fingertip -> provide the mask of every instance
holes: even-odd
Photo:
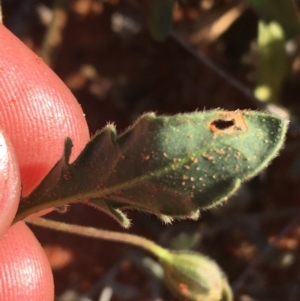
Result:
[[[0,130],[0,239],[10,226],[15,215],[17,210],[20,198],[20,189],[21,191],[20,177],[18,165],[14,150],[5,132]]]
[[[6,236],[0,241],[0,300],[11,301],[27,300],[34,301],[54,301],[54,289],[53,278],[50,266],[43,249],[30,230],[23,222],[19,222],[11,227],[8,231]]]
[[[22,195],[26,196],[34,189],[63,155],[65,137],[71,138],[74,146],[72,150],[71,161],[76,158],[89,140],[89,132],[84,115],[80,106],[68,88],[48,66],[35,54],[30,50],[6,28],[0,23],[0,38],[1,42],[0,53],[1,60],[0,65],[0,125],[8,134],[16,152],[22,181]]]

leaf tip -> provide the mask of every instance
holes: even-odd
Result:
[[[119,209],[114,208],[113,206],[108,204],[107,201],[104,201],[96,199],[94,200],[90,200],[88,203],[88,205],[100,210],[107,214],[119,223],[123,228],[127,229],[131,227],[131,221],[127,216],[122,210],[118,208]]]
[[[200,209],[196,209],[195,211],[192,211],[189,217],[190,219],[195,220],[195,221],[199,219],[200,215]]]
[[[69,160],[71,155],[73,144],[71,138],[67,137],[65,140],[64,149],[64,158],[66,163],[69,163]]]
[[[170,224],[172,223],[174,219],[171,217],[167,215],[159,215],[160,220],[165,224]]]
[[[69,205],[60,205],[62,206],[57,206],[55,207],[55,211],[57,211],[57,212],[62,214],[67,212],[69,207]]]

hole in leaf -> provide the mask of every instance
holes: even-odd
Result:
[[[235,121],[234,119],[230,120],[219,119],[214,121],[210,124],[213,126],[217,129],[220,130],[225,130],[235,125]]]
[[[242,132],[247,131],[247,126],[245,122],[244,116],[244,112],[242,111],[235,111],[233,112],[229,111],[225,111],[218,114],[215,118],[208,122],[208,126],[211,131],[215,134],[234,134],[238,132]]]

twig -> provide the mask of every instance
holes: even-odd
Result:
[[[231,25],[241,16],[248,7],[248,5],[244,2],[239,2],[239,3],[212,20],[212,22],[210,22],[195,33],[191,35],[189,39],[193,44],[200,43],[198,42],[212,43],[216,41],[220,36],[226,32]]]
[[[54,6],[52,20],[48,27],[47,32],[44,39],[41,51],[41,55],[43,59],[49,66],[53,66],[62,42],[63,37],[63,31],[65,27],[67,21],[69,0],[56,0]]]
[[[257,99],[254,95],[251,89],[248,88],[237,80],[227,72],[222,69],[216,64],[198,50],[193,47],[189,44],[174,31],[171,31],[170,36],[183,48],[195,58],[206,66],[212,70],[219,76],[222,78],[232,86],[238,90],[248,98],[252,102],[255,107],[262,109],[266,109],[266,106]]]

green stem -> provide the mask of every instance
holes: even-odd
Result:
[[[43,227],[51,229],[57,231],[69,233],[87,237],[107,240],[126,243],[143,248],[151,253],[161,259],[168,260],[170,256],[168,250],[147,239],[146,238],[131,234],[118,232],[109,231],[95,228],[82,226],[55,221],[42,218],[36,218],[34,219],[27,219],[26,223]]]

